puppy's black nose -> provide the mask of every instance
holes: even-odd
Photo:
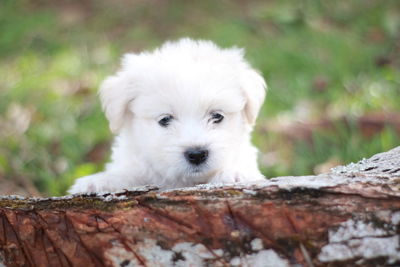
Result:
[[[197,165],[199,165],[207,160],[208,156],[208,150],[200,148],[190,148],[184,152],[184,155],[187,161],[188,161],[192,164]]]

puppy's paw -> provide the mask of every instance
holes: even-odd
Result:
[[[96,174],[87,176],[77,179],[74,184],[67,192],[71,194],[82,193],[106,192],[115,191],[116,188],[113,185],[112,181],[112,177],[107,175],[106,173],[98,173]]]
[[[265,181],[265,177],[260,173],[259,172],[253,173],[245,173],[238,171],[225,171],[214,177],[210,182],[211,183],[251,183]]]

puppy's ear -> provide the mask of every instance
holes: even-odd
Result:
[[[116,74],[118,75],[108,77],[102,84],[100,88],[100,97],[103,109],[105,113],[107,119],[108,119],[111,131],[115,134],[119,132],[127,118],[129,112],[128,105],[134,98],[132,91],[129,87],[130,85],[128,79],[121,73]]]
[[[254,125],[258,114],[261,107],[264,101],[266,93],[267,87],[263,77],[255,70],[249,68],[242,72],[241,79],[241,85],[246,99],[246,103],[244,108],[245,116],[247,120],[250,125]]]

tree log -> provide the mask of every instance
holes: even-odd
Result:
[[[102,195],[77,195],[55,198],[27,198],[8,196],[0,197],[0,266],[219,266],[400,266],[400,146],[388,152],[378,154],[369,159],[334,169],[329,173],[316,176],[284,177],[270,179],[261,184],[245,185],[201,185],[196,187],[164,191],[151,187],[138,188],[134,190]]]

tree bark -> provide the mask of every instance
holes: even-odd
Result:
[[[329,173],[316,176],[284,177],[274,178],[257,185],[201,185],[193,188],[159,191],[155,188],[147,187],[129,191],[100,195],[77,195],[58,198],[27,198],[8,196],[0,198],[0,266],[210,266],[400,266],[400,146],[388,152],[378,154],[369,159],[334,169]]]

